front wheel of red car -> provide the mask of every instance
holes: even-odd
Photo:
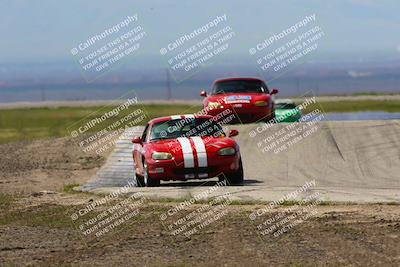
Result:
[[[144,181],[144,177],[136,173],[135,174],[136,187],[144,187],[145,185]]]
[[[275,118],[275,111],[271,112],[268,116],[264,118],[264,122],[267,123],[273,123],[273,121]]]
[[[147,187],[156,187],[160,185],[160,180],[156,179],[153,179],[149,176],[148,171],[147,164],[146,160],[143,161],[144,173],[143,177],[144,183],[144,185]]]
[[[226,179],[228,185],[238,185],[243,183],[244,179],[244,175],[242,163],[242,161],[240,158],[239,164],[239,168],[236,173],[226,174],[223,176],[219,177],[219,179],[220,181]]]

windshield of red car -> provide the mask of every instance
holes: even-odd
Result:
[[[232,80],[228,81],[223,81],[215,83],[213,89],[212,94],[236,93],[268,93],[268,89],[262,81],[254,80]]]
[[[153,125],[151,129],[150,137],[150,141],[153,141],[163,139],[174,139],[180,137],[203,136],[212,136],[216,137],[221,136],[225,136],[223,131],[219,124],[210,119],[206,118],[187,118],[183,119],[177,119],[159,123]]]

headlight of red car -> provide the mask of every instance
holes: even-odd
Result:
[[[154,152],[152,155],[152,159],[155,160],[165,160],[172,159],[172,154],[165,152]]]
[[[254,105],[257,106],[268,106],[268,101],[256,101]]]
[[[223,108],[223,105],[221,103],[217,102],[209,102],[207,106],[209,109],[219,108]]]
[[[236,152],[235,148],[231,147],[226,147],[228,148],[223,148],[218,151],[217,154],[221,156],[227,156],[234,155]]]

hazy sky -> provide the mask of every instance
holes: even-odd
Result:
[[[72,0],[66,1],[44,0],[0,0],[1,5],[0,12],[0,55],[1,63],[10,62],[67,60],[71,58],[70,50],[79,43],[113,25],[129,15],[138,14],[140,23],[148,34],[140,53],[147,55],[159,55],[159,49],[182,34],[193,30],[218,15],[227,14],[229,23],[236,33],[238,40],[229,53],[245,54],[250,47],[272,34],[292,25],[307,15],[316,14],[317,22],[324,30],[326,39],[319,52],[325,53],[334,52],[373,52],[377,51],[400,52],[400,0],[348,0],[326,1],[321,0],[255,1],[240,1],[236,0],[216,1],[150,0],[136,1]]]

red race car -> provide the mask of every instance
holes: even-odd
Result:
[[[175,115],[171,116],[153,119],[147,124],[141,137],[136,136],[132,139],[133,147],[133,159],[137,186],[159,186],[161,180],[180,180],[185,181],[191,179],[203,179],[217,177],[221,180],[226,179],[228,184],[239,184],[243,182],[243,168],[238,144],[230,137],[238,135],[238,131],[230,130],[228,138],[214,117],[207,115]]]
[[[204,97],[203,105],[208,114],[214,116],[225,109],[231,109],[236,115],[236,119],[231,122],[238,123],[248,123],[262,120],[267,122],[275,117],[274,103],[271,96],[278,93],[278,89],[273,89],[270,92],[264,81],[257,78],[227,78],[217,80],[213,83],[211,95],[207,95],[206,91],[201,91],[200,95]]]

